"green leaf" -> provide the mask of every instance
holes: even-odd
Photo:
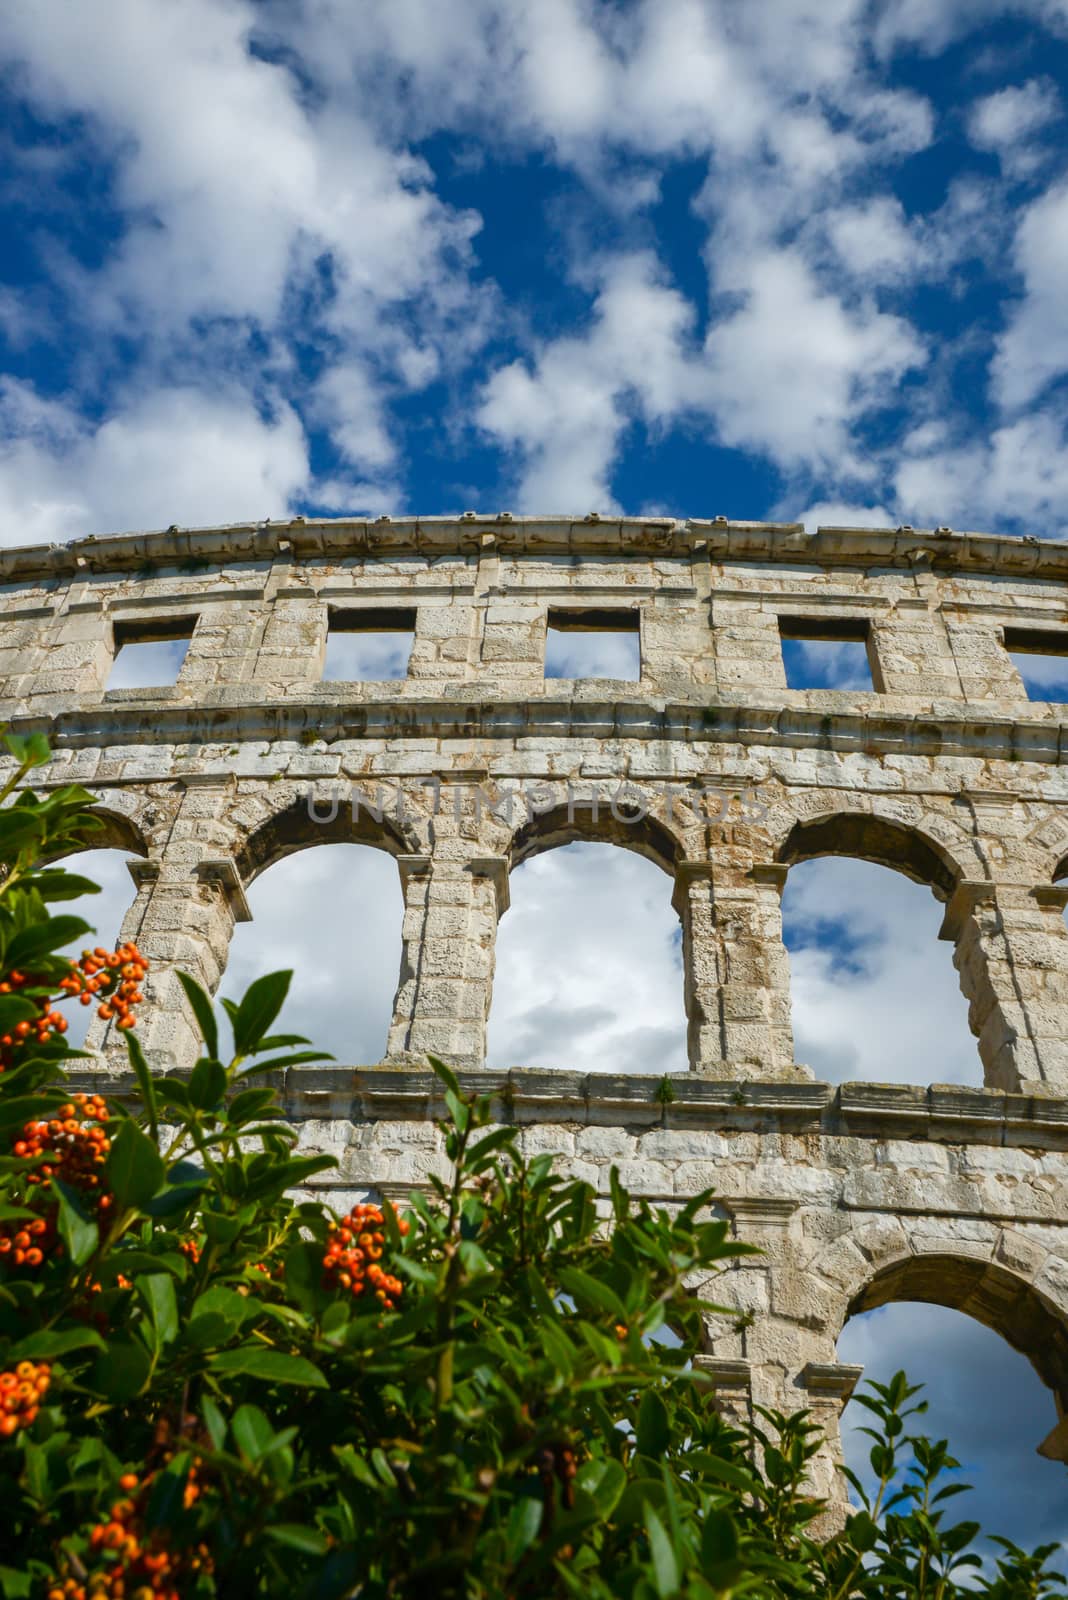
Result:
[[[617,1294],[606,1284],[579,1269],[564,1267],[558,1271],[558,1278],[562,1288],[581,1306],[591,1306],[612,1316],[616,1322],[623,1323],[627,1321],[626,1308]]]
[[[227,1075],[225,1067],[217,1060],[204,1057],[197,1061],[190,1078],[188,1086],[190,1103],[194,1108],[205,1111],[214,1110],[220,1103],[225,1093],[227,1085]]]
[[[30,1571],[18,1571],[5,1566],[0,1566],[0,1588],[5,1600],[31,1600],[34,1588],[38,1583],[38,1578]]]
[[[515,1130],[509,1127],[499,1127],[484,1136],[469,1149],[467,1159],[469,1169],[474,1173],[478,1173],[491,1164],[491,1158],[501,1147],[513,1145],[515,1138]]]
[[[232,1126],[237,1126],[258,1116],[262,1115],[266,1108],[276,1101],[276,1092],[272,1087],[246,1089],[235,1095],[228,1108],[229,1120]]]
[[[290,1246],[285,1258],[285,1284],[290,1298],[303,1309],[310,1312],[318,1307],[322,1298],[323,1256],[323,1245],[299,1239]]]
[[[647,1504],[644,1509],[644,1520],[652,1557],[654,1582],[659,1600],[667,1600],[679,1590],[681,1578],[677,1558],[663,1524],[652,1506]]]
[[[219,1054],[217,1025],[211,999],[201,986],[187,973],[179,971],[177,976],[194,1015],[206,1047],[207,1057],[215,1059]]]
[[[46,901],[68,900],[102,892],[100,886],[91,880],[60,869],[45,869],[23,877],[23,883],[31,887]]]
[[[0,996],[0,1033],[9,1033],[20,1021],[31,1021],[39,1015],[39,1008],[33,1001],[21,995],[11,994]]]
[[[453,1071],[439,1058],[433,1055],[428,1055],[428,1061],[434,1073],[450,1092],[457,1096],[461,1093],[459,1082]]]
[[[225,1444],[227,1425],[220,1409],[210,1396],[203,1396],[201,1403],[201,1412],[215,1451],[222,1451]]]
[[[161,1103],[175,1106],[181,1110],[188,1110],[190,1106],[188,1087],[185,1082],[175,1077],[167,1076],[153,1081],[157,1097]]]
[[[275,1163],[261,1174],[249,1182],[246,1193],[249,1200],[259,1200],[280,1195],[285,1189],[297,1187],[317,1172],[337,1167],[337,1158],[327,1155],[309,1155]]]
[[[621,1463],[611,1458],[588,1461],[579,1471],[575,1480],[576,1487],[591,1498],[601,1520],[608,1520],[619,1501],[627,1482],[627,1474]]]
[[[543,1500],[533,1495],[526,1495],[515,1501],[511,1508],[505,1530],[505,1538],[509,1561],[515,1563],[536,1539],[541,1527],[544,1510]]]
[[[139,1209],[156,1195],[164,1180],[164,1164],[156,1145],[133,1120],[127,1119],[112,1142],[105,1168],[109,1184],[121,1207]]]
[[[224,1344],[234,1337],[255,1308],[255,1302],[222,1285],[215,1285],[204,1292],[194,1302],[186,1331],[189,1342],[198,1348],[203,1349]]]
[[[252,983],[242,999],[232,1020],[235,1052],[239,1057],[256,1053],[284,1004],[292,977],[292,970],[268,974]]]
[[[92,1388],[110,1400],[124,1402],[132,1399],[143,1390],[151,1374],[151,1360],[148,1352],[140,1342],[132,1339],[111,1337],[105,1351],[98,1355],[93,1374]]]
[[[671,1433],[667,1411],[663,1401],[658,1393],[650,1389],[644,1393],[639,1408],[636,1435],[637,1450],[642,1454],[654,1458],[662,1456],[670,1444]]]
[[[274,1430],[264,1413],[255,1405],[248,1404],[240,1406],[231,1423],[232,1434],[239,1451],[249,1462],[257,1462],[275,1439]]]
[[[308,1525],[283,1523],[266,1526],[265,1531],[268,1537],[282,1545],[312,1556],[324,1555],[330,1546],[326,1537]]]
[[[168,1272],[138,1275],[136,1282],[138,1292],[144,1300],[148,1308],[161,1345],[168,1343],[177,1336],[179,1325],[178,1311],[174,1280]]]
[[[129,1058],[148,1117],[151,1138],[155,1141],[158,1137],[158,1108],[154,1082],[142,1047],[133,1030],[126,1030],[125,1035],[126,1046]]]
[[[258,1378],[268,1382],[314,1388],[328,1388],[327,1380],[319,1369],[305,1358],[280,1352],[260,1345],[244,1345],[232,1350],[223,1351],[211,1358],[209,1365],[214,1372]]]
[[[32,925],[16,935],[9,944],[5,958],[9,969],[30,966],[37,959],[72,943],[91,931],[91,926],[79,917],[62,916],[49,919],[45,922]]]
[[[293,1066],[334,1059],[326,1053],[313,1049],[307,1049],[288,1053],[246,1066],[236,1075],[239,1079],[281,1070]]]
[[[726,1510],[712,1509],[707,1513],[702,1531],[701,1548],[702,1571],[717,1588],[728,1588],[741,1571],[738,1559],[738,1532],[735,1522]]]
[[[80,1199],[59,1180],[53,1177],[51,1187],[57,1197],[59,1206],[58,1221],[58,1230],[73,1265],[81,1266],[92,1256],[98,1246],[99,1236],[97,1224],[88,1217],[83,1209]]]
[[[56,1107],[63,1103],[55,1091],[54,1091],[47,1095],[20,1096],[7,1101],[0,1100],[0,1130],[16,1126],[32,1118],[37,1118],[48,1112],[54,1113]]]
[[[83,1327],[58,1330],[42,1330],[26,1337],[8,1351],[4,1360],[12,1364],[24,1360],[52,1360],[76,1350],[88,1348],[105,1349],[105,1343],[98,1332],[93,1329]]]

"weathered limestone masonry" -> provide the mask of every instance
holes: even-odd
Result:
[[[1029,702],[1008,648],[1068,650],[1068,545],[906,529],[880,531],[698,521],[533,520],[469,515],[455,520],[287,523],[102,538],[0,552],[0,714],[53,740],[47,783],[79,779],[98,793],[110,841],[134,851],[134,894],[122,934],[137,937],[155,965],[144,1042],[159,1067],[187,1070],[196,1042],[173,972],[180,965],[214,988],[251,879],[287,851],[360,838],[395,856],[406,902],[400,976],[385,1062],[291,1071],[285,1100],[305,1146],[338,1152],[337,1200],[377,1191],[401,1197],[443,1162],[432,1119],[440,1109],[424,1055],[433,1050],[492,1088],[532,1149],[548,1149],[605,1193],[612,1163],[635,1193],[668,1203],[714,1184],[726,1215],[766,1253],[727,1273],[711,1292],[733,1312],[709,1323],[707,1366],[727,1407],[812,1405],[834,1435],[857,1370],[837,1363],[836,1340],[849,1314],[894,1299],[931,1299],[969,1311],[1027,1354],[1053,1392],[1047,1454],[1068,1450],[1068,1166],[1068,946],[1061,879],[1068,867],[1068,788],[1061,707]],[[665,870],[682,927],[691,1073],[673,1080],[523,1070],[489,1079],[482,1068],[497,919],[507,912],[509,870],[534,853],[587,837],[639,851]],[[792,863],[833,852],[884,863],[927,885],[941,902],[977,1042],[976,1087],[820,1085],[794,1056],[779,894]],[[639,632],[640,681],[545,680],[547,622]],[[415,640],[405,682],[321,683],[327,630],[411,626]],[[874,687],[867,693],[787,690],[781,636],[865,639]],[[189,653],[174,687],[107,692],[109,663],[124,641],[185,635]],[[123,1092],[122,1054],[102,1031],[97,1082]],[[820,1485],[841,1503],[832,1448],[820,1467]],[[360,961],[360,908],[354,905],[352,962]]]

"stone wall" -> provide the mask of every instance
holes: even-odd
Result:
[[[338,1150],[344,1192],[402,1194],[441,1162],[428,1050],[496,1089],[483,1070],[497,922],[507,912],[510,869],[533,854],[576,839],[602,839],[644,854],[664,870],[681,924],[691,1071],[665,1091],[660,1080],[513,1071],[505,1101],[531,1148],[550,1149],[604,1193],[613,1161],[634,1192],[667,1203],[713,1183],[737,1229],[766,1253],[729,1271],[711,1292],[732,1311],[709,1321],[707,1363],[726,1406],[811,1403],[832,1432],[857,1372],[836,1363],[835,1341],[849,1313],[894,1298],[941,1300],[978,1316],[1028,1354],[1054,1393],[1047,1450],[1064,1457],[1068,1387],[1065,1142],[1068,1137],[1068,943],[1060,878],[1068,851],[1068,783],[1061,757],[1062,707],[1028,700],[1008,647],[1068,651],[1068,545],[916,530],[857,530],[711,522],[467,518],[399,522],[309,522],[124,536],[0,552],[0,712],[15,728],[46,730],[55,749],[44,782],[82,781],[98,795],[107,839],[138,852],[124,937],[136,937],[154,964],[143,1042],[159,1068],[188,1070],[196,1038],[173,971],[180,966],[215,988],[252,878],[289,851],[336,840],[364,840],[396,857],[405,903],[400,974],[384,1064],[291,1072],[285,1092],[304,1145]],[[791,864],[823,854],[850,854],[890,866],[925,884],[940,902],[977,1044],[977,1089],[818,1084],[794,1053],[779,898]],[[371,622],[386,609],[412,612],[414,645],[404,681],[321,683],[328,628]],[[545,679],[543,650],[550,611],[567,622],[639,631],[640,681]],[[782,635],[864,639],[873,680],[870,692],[787,689]],[[189,653],[173,687],[107,691],[108,670],[123,640],[186,634]],[[101,1026],[97,1080],[122,1093],[122,1053]],[[831,1452],[820,1467],[821,1485],[838,1498]]]

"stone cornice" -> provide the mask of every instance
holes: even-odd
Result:
[[[824,1083],[728,1082],[686,1073],[665,1078],[516,1068],[504,1073],[459,1071],[461,1086],[491,1094],[494,1118],[521,1126],[534,1123],[754,1132],[810,1133],[830,1137],[939,1142],[1068,1151],[1068,1100],[1013,1094],[998,1090],[947,1085],[915,1086],[857,1082],[836,1086]],[[429,1121],[445,1115],[444,1088],[429,1070],[416,1066],[351,1067],[331,1064],[290,1069],[282,1077],[281,1102],[290,1120]],[[87,1087],[120,1099],[134,1091],[133,1075],[115,1070],[85,1068],[77,1076]]]
[[[0,550],[0,584],[36,582],[151,569],[223,567],[234,562],[326,559],[332,561],[417,554],[475,556],[487,546],[500,554],[671,555],[686,557],[696,553],[715,562],[734,561],[982,572],[1023,577],[1068,578],[1068,543],[943,530],[821,527],[809,534],[802,525],[693,519],[535,518],[471,514],[463,517],[384,519],[310,519],[84,537],[63,545],[30,545]]]
[[[443,697],[366,693],[346,700],[343,687],[333,683],[334,698],[257,698],[243,685],[240,697],[207,692],[194,703],[174,690],[123,692],[74,709],[30,713],[25,703],[0,705],[0,716],[16,733],[43,731],[55,749],[269,740],[298,740],[311,734],[324,741],[419,738],[509,740],[520,738],[618,739],[816,749],[886,755],[964,756],[1055,764],[1068,760],[1068,721],[1012,717],[974,705],[940,702],[936,711],[892,711],[883,695],[871,712],[857,711],[855,695],[819,692],[819,707],[795,703],[702,705],[658,698],[498,698],[465,684]]]

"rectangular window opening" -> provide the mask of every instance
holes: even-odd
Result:
[[[1003,631],[1004,645],[1021,677],[1029,700],[1068,703],[1068,631],[1038,628],[1006,627]]]
[[[329,607],[328,630],[323,681],[385,681],[406,679],[414,637],[416,614],[414,608],[398,607]]]
[[[870,626],[867,618],[780,617],[779,622],[784,666],[788,688],[873,692],[875,688],[872,668]]]
[[[164,617],[116,621],[113,626],[114,657],[106,686],[107,690],[168,687],[175,684],[182,669],[197,620],[195,616]]]
[[[548,610],[544,672],[545,679],[581,679],[590,678],[638,681],[641,675],[640,618],[637,609],[619,608],[552,608]]]

